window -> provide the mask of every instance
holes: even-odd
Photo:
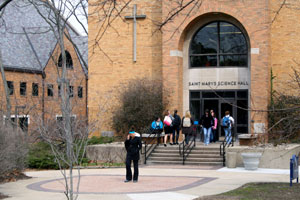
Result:
[[[9,95],[13,95],[14,93],[14,88],[13,81],[7,81],[8,91],[9,89]]]
[[[47,93],[49,97],[53,97],[53,85],[52,84],[48,84],[47,87]]]
[[[21,128],[24,132],[28,132],[28,128],[30,121],[30,116],[28,115],[20,115],[14,116],[16,115],[11,115],[11,121],[12,121],[14,126],[17,126]],[[6,119],[6,116],[4,116],[4,119]]]
[[[27,116],[22,116],[18,117],[19,119],[19,126],[24,132],[28,132],[29,117]]]
[[[26,94],[26,82],[21,82],[20,85],[20,94],[21,96],[25,96]]]
[[[69,86],[69,97],[73,97],[74,95],[73,91],[74,92],[73,88],[74,90],[74,87],[73,86]]]
[[[32,96],[38,96],[39,94],[39,92],[38,83],[32,83]]]
[[[247,42],[244,35],[240,29],[231,23],[219,21],[210,23],[199,29],[193,37],[191,41],[190,48],[190,67],[230,67],[248,67],[248,49]]]
[[[66,68],[71,69],[73,69],[73,63],[72,58],[69,52],[67,51],[65,51],[66,59]],[[62,54],[60,54],[58,61],[58,67],[62,67]]]
[[[61,97],[61,85],[58,85],[58,96]]]
[[[62,115],[56,115],[56,118],[57,122],[62,122],[63,120],[63,119]],[[76,115],[71,115],[70,120],[72,121],[70,122],[75,122],[76,118]]]
[[[78,87],[78,96],[79,98],[83,98],[83,87],[79,86]]]

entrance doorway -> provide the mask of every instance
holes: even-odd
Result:
[[[218,120],[218,126],[217,132],[219,137],[223,136],[225,135],[224,131],[221,126],[221,121],[224,116],[226,111],[230,111],[231,115],[235,120],[235,124],[233,128],[233,132],[236,136],[240,134],[248,133],[248,90],[231,90],[229,91],[218,91],[214,92],[208,91],[190,91],[190,110],[193,117],[196,121],[200,121],[201,117],[204,113],[206,109],[214,110],[216,116]]]

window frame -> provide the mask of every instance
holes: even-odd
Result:
[[[82,86],[78,86],[77,89],[77,94],[78,98],[83,98],[83,87]],[[81,95],[80,96],[80,94],[81,94]]]
[[[68,92],[69,96],[69,98],[73,98],[74,96],[74,86],[70,85],[69,88]]]
[[[14,95],[14,82],[12,81],[7,81],[7,85],[9,92],[9,94],[10,96]]]
[[[37,83],[32,83],[32,96],[37,97],[39,96],[39,84]],[[35,85],[37,88],[38,89],[35,89]]]
[[[20,96],[26,96],[27,92],[27,82],[20,82]],[[23,86],[21,85],[24,84]],[[23,92],[25,93],[22,93]]]
[[[191,41],[189,42],[188,55],[188,63],[189,69],[206,68],[248,68],[249,66],[249,57],[250,59],[249,52],[249,44],[248,40],[247,35],[243,29],[234,23],[224,20],[214,20],[207,23],[206,23],[199,28],[197,30],[193,35]],[[221,53],[220,50],[220,23],[227,23],[232,25],[238,29],[242,34],[244,38],[247,51],[246,53]],[[192,54],[191,51],[192,44],[196,35],[197,35],[199,31],[200,31],[207,26],[214,23],[217,23],[217,30],[218,34],[217,39],[218,37],[217,48],[217,53],[197,54]],[[220,57],[223,56],[240,56],[238,55],[242,55],[247,57],[247,62],[245,66],[221,66],[220,63]],[[216,66],[198,66],[192,67],[191,64],[191,57],[193,56],[216,56],[217,64]]]
[[[66,50],[65,49],[66,61],[66,68],[69,69],[74,69],[73,60],[71,54]],[[57,64],[58,68],[62,68],[62,54],[60,53]],[[72,62],[68,64],[68,61]]]
[[[54,85],[52,84],[47,84],[47,96],[49,97],[53,97],[54,95]],[[50,93],[49,92],[53,93],[51,94],[53,95],[49,95]]]

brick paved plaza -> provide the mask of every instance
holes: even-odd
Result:
[[[158,166],[140,166],[140,175],[138,183],[129,182],[124,184],[125,174],[125,168],[95,169],[87,169],[81,170],[81,179],[79,200],[96,200],[100,199],[117,200],[163,199],[174,200],[191,200],[197,197],[222,193],[231,190],[235,189],[246,183],[253,182],[289,182],[289,170],[283,170],[261,169],[257,171],[246,171],[241,168],[234,169],[210,167],[199,167],[162,165]],[[35,171],[25,173],[33,178],[0,185],[0,192],[10,196],[10,200],[61,200],[65,199],[63,180],[60,171]]]

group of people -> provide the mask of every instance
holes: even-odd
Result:
[[[174,110],[174,115],[172,115],[168,109],[165,113],[163,122],[158,116],[152,123],[150,128],[158,134],[159,134],[164,130],[165,134],[164,139],[164,146],[167,146],[167,140],[169,135],[170,139],[170,145],[178,145],[179,133],[181,129],[183,134],[185,135],[185,143],[187,144],[189,140],[189,136],[192,134],[194,122],[190,113],[190,111],[186,111],[185,116],[181,119],[179,115],[177,110]],[[125,182],[130,182],[133,178],[133,182],[137,182],[139,173],[138,168],[138,162],[140,158],[140,154],[139,151],[141,150],[142,146],[140,134],[136,133],[134,127],[131,128],[125,142],[125,147],[127,151],[126,162],[126,178]],[[217,142],[217,132],[218,120],[215,115],[214,110],[210,110],[206,109],[205,114],[201,117],[200,124],[202,126],[204,138],[204,145],[208,146],[207,145],[211,142]],[[224,116],[221,121],[221,125],[224,129],[226,142],[230,143],[232,139],[231,134],[231,130],[234,124],[234,120],[229,111],[226,111]],[[131,164],[132,160],[134,165],[134,174],[132,177]]]
[[[193,120],[191,116],[190,111],[187,111],[184,117],[181,120],[181,118],[177,113],[179,112],[176,110],[174,110],[174,114],[172,115],[169,110],[167,110],[164,115],[164,119],[162,122],[159,117],[154,120],[151,125],[151,129],[157,133],[159,134],[164,130],[165,135],[164,138],[164,146],[167,146],[167,140],[169,136],[170,138],[170,145],[176,145],[180,144],[178,142],[180,131],[182,128],[182,132],[185,136],[187,142],[188,135],[192,133]]]
[[[186,144],[193,130],[194,121],[191,116],[190,111],[186,111],[185,116],[181,119],[177,113],[178,111],[174,109],[174,115],[171,114],[169,110],[166,110],[163,122],[159,117],[154,120],[151,125],[151,129],[155,131],[159,134],[164,130],[165,134],[164,139],[164,146],[167,146],[167,140],[170,136],[170,145],[178,145],[179,132],[182,128],[182,132],[185,136]],[[201,118],[199,123],[202,128],[203,132],[204,140],[204,145],[208,146],[207,145],[212,142],[216,142],[218,139],[217,129],[218,125],[218,120],[215,114],[214,110],[210,110],[206,109],[204,114]],[[232,139],[231,134],[231,130],[234,124],[234,120],[229,111],[226,111],[224,116],[221,121],[221,125],[224,129],[226,141],[230,143]]]
[[[216,118],[214,110],[210,110],[206,109],[204,114],[201,119],[201,125],[203,130],[204,140],[204,145],[206,146],[211,142],[216,142],[217,140],[217,131],[218,119]],[[225,138],[227,142],[228,143],[230,143],[232,141],[232,137],[231,130],[234,124],[234,118],[231,116],[229,111],[226,111],[224,116],[221,121],[221,126],[223,127],[225,134]]]

